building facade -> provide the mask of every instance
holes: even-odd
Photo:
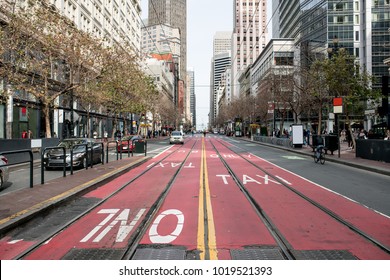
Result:
[[[224,73],[231,67],[231,51],[225,51],[227,52],[217,54],[213,57],[212,66],[211,80],[210,95],[210,107],[209,122],[212,126],[218,114],[218,103],[220,94],[219,93],[220,88],[223,82],[222,78]]]
[[[314,56],[327,55],[327,50],[343,48],[356,57],[356,61],[368,71],[374,78],[372,87],[379,90],[390,86],[382,84],[383,77],[388,76],[388,68],[384,62],[390,55],[390,0],[366,0],[362,1],[354,0],[341,1],[337,0],[312,0],[306,1],[274,0],[272,9],[279,15],[274,18],[273,26],[280,26],[273,33],[283,38],[295,38],[295,47],[300,49],[300,64],[307,64]],[[370,129],[370,123],[377,121],[375,116],[364,116],[366,123],[366,129]]]
[[[187,71],[188,75],[188,84],[190,100],[190,120],[193,128],[196,128],[197,123],[196,120],[196,102],[195,83],[195,72],[192,70],[194,69],[191,69]]]
[[[180,32],[180,78],[185,79],[187,66],[187,5],[186,0],[149,0],[148,11],[148,25],[168,25],[174,28],[178,28]]]
[[[210,106],[209,123],[213,124],[218,114],[218,99],[220,95],[220,88],[223,82],[222,77],[226,70],[231,68],[231,52],[232,32],[220,31],[215,33],[213,40],[213,56],[211,65],[210,88]]]
[[[232,53],[232,80],[233,86],[232,90],[233,96],[238,96],[240,90],[238,80],[243,71],[256,60],[268,42],[267,15],[267,7],[268,1],[264,0],[235,0],[233,8],[234,13],[233,20]]]
[[[181,46],[180,37],[180,32],[179,28],[175,28],[165,24],[151,25],[142,27],[142,34],[141,51],[143,56],[147,55],[151,53],[155,53],[159,54],[170,53],[176,57],[180,57],[180,44]]]
[[[56,7],[60,13],[73,21],[79,29],[91,34],[99,38],[104,38],[108,44],[112,44],[114,40],[119,43],[125,41],[131,44],[136,52],[139,53],[141,46],[141,11],[140,0],[54,0],[50,0],[50,3]],[[26,1],[24,0],[16,0],[19,1]]]
[[[134,52],[139,53],[141,44],[141,15],[140,0],[48,0],[49,4],[56,8],[59,13],[72,20],[78,28],[100,39],[105,39],[106,44],[121,43],[125,42],[132,46]],[[31,130],[34,138],[45,138],[45,129],[40,104],[30,93],[15,90],[0,77],[0,90],[11,96],[6,100],[0,98],[0,138],[20,138],[23,130]],[[73,109],[65,108],[53,109],[50,114],[52,136],[63,137],[91,135],[96,131],[101,138],[106,130],[110,133],[116,129],[124,130],[124,118],[132,119],[132,116],[120,116],[118,127],[113,127],[111,118],[105,110],[91,110],[87,113],[75,100],[72,104]],[[16,0],[14,1],[1,1],[0,5],[7,4],[4,7],[13,12],[17,12],[19,8],[25,8],[29,4],[29,0]],[[61,84],[63,78],[53,73],[53,79]],[[59,100],[55,104],[58,108]]]

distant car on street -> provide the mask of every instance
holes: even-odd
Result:
[[[137,141],[142,142],[144,141],[144,138],[140,135],[127,135],[129,136],[125,136],[119,141],[118,146],[118,152],[132,152],[134,147],[133,146],[133,141]]]
[[[8,180],[9,176],[9,171],[7,166],[3,166],[5,165],[9,162],[8,161],[6,157],[2,155],[0,155],[0,188],[3,188],[5,184]]]
[[[66,160],[65,162],[66,168],[71,166],[71,151],[73,148],[73,168],[84,168],[87,164],[91,166],[91,161],[94,164],[101,163],[103,159],[102,158],[102,145],[93,138],[68,138],[70,139],[65,139],[60,142],[57,147],[65,147],[65,156]],[[57,168],[63,168],[64,162],[64,157],[62,149],[55,149],[49,150],[44,154],[44,165],[47,170]],[[84,146],[75,146],[81,144],[87,144],[88,148],[88,164],[87,161],[87,152]],[[91,151],[93,151],[92,154],[92,161],[91,158]]]
[[[184,136],[182,132],[180,131],[172,131],[170,138],[170,144],[174,144],[178,143],[180,144],[184,144]]]

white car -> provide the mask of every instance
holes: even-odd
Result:
[[[8,167],[6,166],[5,166],[8,162],[7,158],[2,155],[0,155],[0,188],[3,188],[5,183],[8,181],[9,175]]]
[[[184,144],[184,136],[182,132],[180,131],[172,131],[170,138],[170,144],[176,144],[174,143]]]

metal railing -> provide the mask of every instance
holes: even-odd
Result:
[[[41,184],[44,184],[44,176],[45,160],[46,162],[45,157],[46,151],[55,150],[62,150],[63,162],[63,177],[66,177],[66,151],[65,147],[61,147],[55,146],[57,147],[48,147],[43,150],[41,154]],[[47,159],[46,166],[48,163],[49,159]]]
[[[24,150],[10,151],[0,152],[0,155],[6,155],[15,154],[28,153],[30,157],[30,160],[26,161],[20,161],[16,163],[3,165],[4,166],[10,166],[28,162],[30,163],[30,188],[33,188],[33,153],[31,149],[26,149]]]

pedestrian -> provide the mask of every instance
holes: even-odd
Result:
[[[390,140],[390,129],[387,129],[386,135],[384,139],[385,140]]]
[[[348,144],[348,148],[351,148],[352,136],[351,132],[348,128],[346,131],[346,140]]]
[[[22,134],[22,138],[25,139],[27,139],[28,136],[26,130],[23,130]]]
[[[97,134],[98,136],[97,131],[94,131],[93,134],[93,138],[96,139],[97,139]]]
[[[107,142],[108,140],[108,132],[106,131],[104,131],[104,142]]]
[[[31,139],[33,138],[33,134],[31,130],[28,130],[28,138]]]
[[[367,139],[364,129],[361,129],[358,135],[358,139]]]
[[[121,138],[121,131],[119,130],[117,130],[115,134],[116,141],[119,141]]]

